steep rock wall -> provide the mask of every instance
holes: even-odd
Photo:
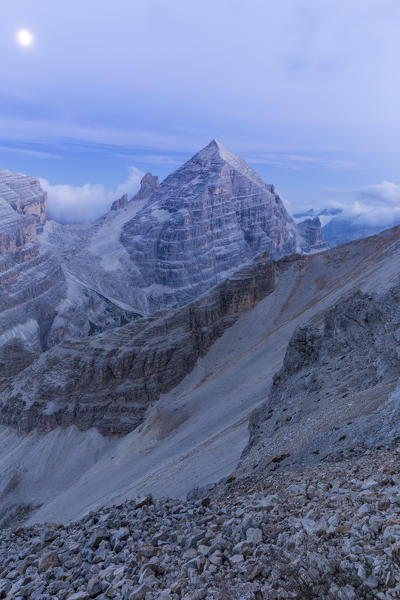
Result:
[[[253,413],[250,423],[250,439],[240,470],[248,470],[251,464],[261,469],[272,469],[312,463],[322,459],[335,458],[364,451],[370,447],[389,446],[398,438],[400,431],[399,385],[400,377],[400,282],[387,291],[373,293],[353,292],[326,312],[321,326],[306,324],[295,331],[288,345],[282,368],[275,376],[265,404]]]
[[[167,178],[153,194],[145,208],[124,226],[120,239],[137,268],[135,286],[146,289],[150,312],[165,306],[180,306],[195,298],[218,283],[231,272],[266,250],[274,259],[300,251],[309,251],[310,247],[287,212],[280,197],[273,186],[266,183],[242,159],[223,148],[219,142],[214,140]]]
[[[171,313],[161,313],[89,339],[65,341],[41,356],[38,360],[11,381],[4,379],[0,413],[0,421],[21,431],[28,431],[34,428],[48,430],[59,425],[66,426],[74,424],[83,430],[95,426],[104,434],[127,433],[140,423],[149,404],[180,382],[212,344],[244,311],[248,311],[261,299],[273,290],[275,264],[265,257],[225,281],[199,300]]]

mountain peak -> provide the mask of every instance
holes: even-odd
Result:
[[[209,142],[210,143],[192,157],[189,163],[192,161],[199,162],[204,166],[212,165],[216,163],[219,164],[222,162],[227,164],[244,176],[251,180],[258,185],[262,187],[267,186],[253,169],[248,165],[246,161],[223,146],[219,141],[214,138]]]
[[[213,138],[209,144],[209,146],[214,147],[220,152],[220,151],[224,151],[225,149],[223,146],[217,139]]]
[[[222,145],[219,141],[214,138],[202,149],[194,156],[201,157],[205,157],[205,158],[214,156],[217,154],[223,158],[222,155],[224,152],[228,152]]]

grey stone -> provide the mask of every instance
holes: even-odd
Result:
[[[110,536],[109,531],[105,528],[97,528],[93,533],[89,541],[89,543],[90,547],[94,549],[98,548],[98,547],[103,540],[108,540]]]
[[[87,587],[87,591],[90,597],[94,597],[98,595],[102,590],[102,584],[101,580],[98,576],[94,576],[89,579]]]
[[[262,540],[262,531],[258,528],[248,528],[246,532],[246,537],[247,541],[256,544],[260,543]]]
[[[129,596],[129,600],[145,600],[146,595],[147,593],[152,591],[151,587],[145,583],[143,583],[143,584],[136,588]]]
[[[58,554],[54,551],[46,553],[42,556],[39,562],[39,566],[38,568],[39,572],[47,571],[49,569],[55,567],[57,567],[60,563]]]

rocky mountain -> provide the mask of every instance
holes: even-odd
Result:
[[[62,225],[52,221],[45,222],[46,196],[36,179],[7,172],[0,174],[0,243],[3,250],[0,256],[1,284],[0,289],[0,345],[17,338],[22,353],[43,351],[65,339],[88,336],[122,325],[167,307],[183,305],[220,282],[237,268],[265,250],[275,257],[296,251],[314,251],[322,246],[317,225],[297,228],[273,187],[264,183],[246,163],[213,141],[160,185],[157,177],[148,173],[143,177],[139,192],[129,201],[126,195],[115,201],[107,214],[95,222],[76,225]]]
[[[96,336],[62,342],[33,363],[30,368],[23,362],[20,377],[16,377],[16,365],[13,363],[14,377],[10,384],[9,377],[0,377],[3,395],[0,404],[0,422],[14,427],[19,431],[29,432],[33,429],[48,431],[59,426],[66,427],[72,425],[84,430],[95,426],[103,435],[124,434],[136,428],[143,420],[146,410],[162,393],[167,392],[180,382],[218,337],[239,318],[240,314],[248,310],[273,289],[275,265],[268,259],[263,259],[253,266],[236,273],[199,300],[177,311],[157,313],[151,317]]]
[[[327,249],[327,247],[323,235],[321,222],[318,216],[314,218],[307,218],[297,224],[298,229],[303,238],[309,246],[310,250],[319,251]]]
[[[120,198],[114,201],[111,207],[111,210],[118,210],[122,208],[127,208],[129,201],[135,201],[146,200],[150,198],[154,192],[158,189],[159,185],[159,181],[157,176],[153,176],[152,174],[148,172],[143,177],[140,183],[140,187],[137,193],[129,200],[128,196],[129,195],[125,194]]]
[[[111,503],[143,493],[181,497],[195,486],[205,486],[233,472],[237,480],[262,472],[314,463],[324,440],[330,440],[326,451],[333,457],[340,456],[339,449],[351,453],[351,438],[367,440],[370,448],[382,445],[381,429],[389,446],[396,437],[395,380],[397,375],[396,316],[400,230],[394,229],[378,236],[310,256],[295,255],[275,261],[262,256],[198,300],[173,312],[168,310],[88,339],[65,341],[21,367],[22,371],[2,381],[0,447],[3,458],[0,468],[0,507],[8,515],[26,511],[34,521],[76,518],[102,504]],[[235,470],[248,440],[248,421],[253,409],[260,408],[258,425],[239,469]],[[384,414],[390,414],[390,425],[381,425]],[[315,380],[318,361],[321,366],[321,381]],[[302,392],[309,384],[310,398]],[[274,378],[283,367],[285,375]],[[272,383],[273,404],[268,392]],[[310,362],[304,359],[310,347]]]
[[[400,292],[400,227],[323,252],[320,221],[312,216],[295,226],[272,186],[263,183],[245,163],[213,142],[158,187],[156,178],[146,175],[137,197],[119,199],[107,215],[92,224],[65,226],[47,222],[41,234],[45,197],[33,179],[4,172],[0,202],[5,224],[0,278],[5,328],[0,347],[0,528],[0,552],[0,598],[40,600],[106,600],[299,599],[350,600],[399,598]]]
[[[38,235],[41,231],[46,218],[45,214],[47,195],[40,187],[39,181],[34,178],[15,174],[8,171],[0,171],[0,346],[6,345],[2,350],[2,361],[6,361],[8,342],[17,339],[24,343],[27,351],[39,352],[52,345],[50,329],[56,313],[56,308],[65,293],[65,282],[61,268],[53,254],[42,250],[38,241]],[[24,346],[20,344],[20,351],[24,354]]]
[[[151,197],[149,204],[122,227],[121,241],[138,270],[135,284],[146,291],[150,311],[168,305],[183,305],[219,282],[236,268],[258,254],[267,251],[274,258],[299,251],[310,251],[313,244],[304,238],[285,208],[281,199],[273,186],[265,183],[243,160],[229,152],[218,142],[214,140],[166,179]]]
[[[332,219],[338,215],[342,214],[343,210],[341,208],[333,207],[327,207],[322,209],[315,208],[309,209],[305,211],[296,213],[295,212],[293,216],[296,221],[300,221],[307,218],[307,219],[314,218],[318,217],[320,220],[323,226]]]
[[[131,201],[146,200],[150,198],[153,194],[159,187],[159,181],[158,176],[154,176],[149,172],[147,172],[142,179],[140,184],[140,188],[138,192],[131,198]]]
[[[400,320],[399,298],[400,288],[398,281],[394,286],[378,292],[356,290],[323,313],[321,324],[307,324],[296,329],[288,345],[282,368],[274,377],[270,392],[264,405],[252,415],[249,446],[246,452],[246,461],[256,462],[258,469],[275,469],[314,463],[322,459],[337,459],[351,453],[360,454],[371,448],[388,446],[400,438],[399,388],[400,358],[398,351]]]

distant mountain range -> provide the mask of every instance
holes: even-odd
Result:
[[[323,239],[328,246],[332,247],[376,234],[391,226],[395,226],[400,224],[400,220],[394,219],[392,223],[384,226],[379,224],[373,225],[365,222],[365,217],[361,214],[348,214],[343,208],[328,208],[321,209],[310,209],[306,211],[295,213],[293,216],[296,221],[300,221],[306,218],[319,218],[321,222]]]

